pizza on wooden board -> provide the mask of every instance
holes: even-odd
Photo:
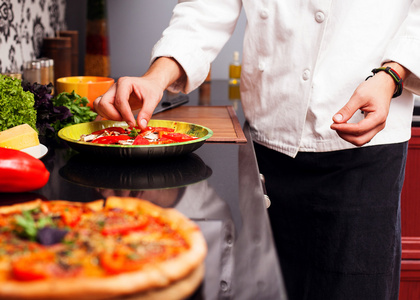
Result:
[[[174,209],[164,209],[147,201],[128,197],[108,197],[106,201],[102,200],[86,203],[80,203],[64,201],[44,201],[40,200],[0,207],[0,299],[174,299],[181,299],[192,294],[201,282],[204,275],[204,261],[207,250],[206,243],[197,225]]]

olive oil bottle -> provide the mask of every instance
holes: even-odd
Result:
[[[229,84],[234,85],[239,85],[240,83],[241,68],[241,64],[240,60],[239,53],[238,51],[234,51],[233,56],[233,60],[229,66]]]

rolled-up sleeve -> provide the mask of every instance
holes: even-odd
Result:
[[[151,58],[151,63],[159,57],[165,56],[174,58],[183,68],[187,76],[184,82],[176,82],[169,88],[173,91],[180,91],[188,93],[198,87],[206,78],[210,69],[210,65],[232,34],[234,30],[241,11],[242,5],[241,0],[215,0],[207,1],[179,0],[173,11],[173,15],[169,25],[164,31],[161,38],[153,48]]]
[[[411,4],[408,14],[394,38],[390,42],[384,54],[383,62],[394,61],[402,65],[411,71],[409,77],[405,80],[404,87],[411,92],[420,96],[420,62],[419,58],[420,48],[420,0],[414,0]]]

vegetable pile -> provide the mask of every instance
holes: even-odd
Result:
[[[0,131],[1,131],[26,123],[36,130],[37,111],[34,107],[34,94],[24,90],[21,85],[21,81],[18,79],[14,79],[8,76],[0,75]]]
[[[97,114],[87,105],[89,101],[86,97],[81,97],[74,92],[68,93],[64,92],[59,94],[53,99],[53,103],[55,107],[67,107],[71,114],[71,116],[56,121],[53,125],[54,130],[57,131],[67,126],[75,124],[93,121],[96,118]]]
[[[26,123],[36,130],[41,136],[50,136],[61,129],[67,126],[80,123],[93,121],[97,115],[91,108],[87,106],[89,100],[85,97],[81,97],[74,92],[70,93],[64,92],[53,97],[52,94],[53,85],[51,83],[47,85],[42,85],[37,83],[31,84],[29,82],[16,79],[4,75],[0,75],[0,131],[2,131]]]
[[[22,84],[24,90],[33,93],[35,102],[33,107],[37,110],[36,126],[40,135],[50,136],[61,129],[67,126],[80,123],[93,121],[97,114],[90,109],[87,105],[88,101],[86,97],[81,97],[74,92],[70,93],[64,92],[59,94],[55,97],[51,96],[53,84],[43,85],[37,83],[31,84],[24,81]]]
[[[121,127],[110,127],[93,132],[89,134],[83,135],[80,137],[80,141],[93,143],[94,144],[103,144],[126,145],[156,145],[178,143],[194,140],[199,138],[185,133],[175,132],[176,129],[164,127],[152,127],[150,126],[145,129],[140,129],[140,127],[129,127],[125,128]]]

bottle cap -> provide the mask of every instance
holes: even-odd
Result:
[[[41,67],[41,65],[39,61],[27,61],[25,65],[25,69],[40,69]]]
[[[233,56],[234,61],[239,61],[239,52],[238,51],[234,51]]]

